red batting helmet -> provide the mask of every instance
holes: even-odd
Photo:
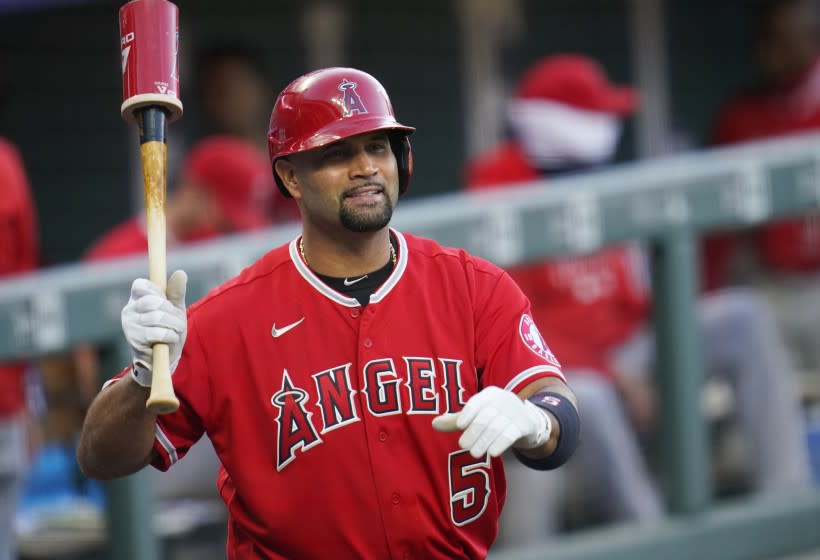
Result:
[[[271,116],[268,135],[269,154],[272,166],[280,157],[321,147],[351,136],[381,130],[388,132],[392,148],[398,164],[400,194],[407,190],[412,172],[412,154],[408,137],[415,129],[396,122],[390,99],[383,87],[371,74],[352,68],[335,67],[313,71],[298,78],[288,85],[277,97]],[[291,196],[274,170],[274,176],[279,188],[286,197]]]

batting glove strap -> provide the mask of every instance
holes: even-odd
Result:
[[[141,360],[135,360],[132,365],[131,375],[135,382],[144,387],[150,387],[152,384],[152,369],[151,365]],[[172,363],[171,363],[169,368],[171,373],[173,374],[179,362],[179,357]]]
[[[530,418],[533,426],[533,431],[520,439],[514,444],[514,448],[521,449],[531,449],[539,447],[545,443],[549,438],[552,431],[552,421],[550,416],[545,410],[538,407],[528,401],[522,401],[527,414]]]
[[[554,392],[540,392],[530,397],[527,401],[533,405],[551,413],[557,420],[560,427],[558,442],[555,450],[548,457],[535,459],[527,456],[513,449],[516,456],[520,462],[528,467],[538,470],[551,470],[559,467],[568,461],[577,447],[580,437],[580,419],[577,409],[565,396]]]
[[[150,387],[152,383],[152,371],[149,365],[144,362],[137,360],[132,364],[131,375],[136,383],[144,387]]]

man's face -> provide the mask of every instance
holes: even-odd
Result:
[[[195,179],[184,179],[179,183],[169,199],[168,203],[169,221],[172,232],[180,241],[189,242],[211,239],[228,233],[233,229],[221,209],[218,200],[208,189]]]
[[[238,59],[224,58],[212,62],[202,83],[203,109],[218,131],[241,136],[246,135],[251,131],[265,127],[268,104],[270,96],[266,85],[261,78],[249,64]]]
[[[386,132],[374,132],[354,136],[323,147],[290,156],[276,167],[285,169],[286,185],[301,208],[303,221],[319,225],[340,225],[351,232],[366,232],[377,231],[388,225],[398,198],[398,166]]]
[[[764,31],[759,48],[760,63],[767,80],[776,84],[787,82],[793,79],[807,68],[818,54],[817,24],[813,4],[804,0],[784,1],[771,11],[764,25]]]

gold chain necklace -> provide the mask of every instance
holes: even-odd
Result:
[[[391,240],[389,246],[392,266],[395,267],[397,262],[397,257],[395,249]],[[308,262],[305,255],[303,241],[303,237],[300,237],[299,243],[299,247],[300,255],[305,264],[309,266]]]

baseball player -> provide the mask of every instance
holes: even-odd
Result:
[[[745,230],[712,232],[703,239],[701,254],[706,285],[711,291],[738,283],[752,283],[768,300],[789,352],[799,369],[811,373],[820,368],[820,331],[817,327],[817,318],[820,314],[820,214],[815,210],[766,222]],[[723,101],[714,117],[711,143],[724,146],[820,131],[820,19],[815,3],[805,0],[774,0],[759,4],[756,14],[755,51],[759,77],[756,83],[733,93]]]
[[[211,239],[226,234],[260,229],[272,223],[265,210],[275,189],[264,152],[246,141],[227,135],[211,135],[197,142],[185,156],[180,175],[167,201],[167,227],[170,246]],[[144,211],[106,232],[92,244],[83,257],[86,261],[98,261],[130,255],[144,254],[149,250]]]
[[[185,311],[185,272],[171,274],[166,295],[146,279],[136,279],[121,317],[124,331],[133,353],[133,363],[108,382],[88,410],[77,456],[85,473],[96,478],[110,478],[133,473],[148,464],[167,470],[206,432],[222,462],[217,484],[229,511],[228,557],[232,559],[329,558],[483,558],[494,541],[506,491],[501,454],[510,448],[527,466],[547,470],[564,464],[577,444],[580,423],[574,395],[566,384],[559,365],[531,318],[529,301],[505,272],[480,258],[388,227],[397,198],[408,189],[413,166],[408,136],[415,130],[397,122],[383,85],[367,73],[351,68],[328,68],[306,74],[285,87],[274,104],[268,136],[271,160],[279,189],[297,202],[303,222],[302,235],[268,254]],[[174,385],[181,404],[177,412],[157,417],[144,408],[151,379],[151,345],[158,341],[170,345]]]
[[[28,458],[26,425],[31,423],[27,418],[25,382],[27,363],[1,363],[0,368],[0,559],[15,558],[15,539],[13,533],[13,520],[17,498],[27,468]],[[39,245],[36,208],[32,199],[28,177],[20,151],[8,140],[0,137],[0,277],[5,278],[35,269],[38,264]]]

